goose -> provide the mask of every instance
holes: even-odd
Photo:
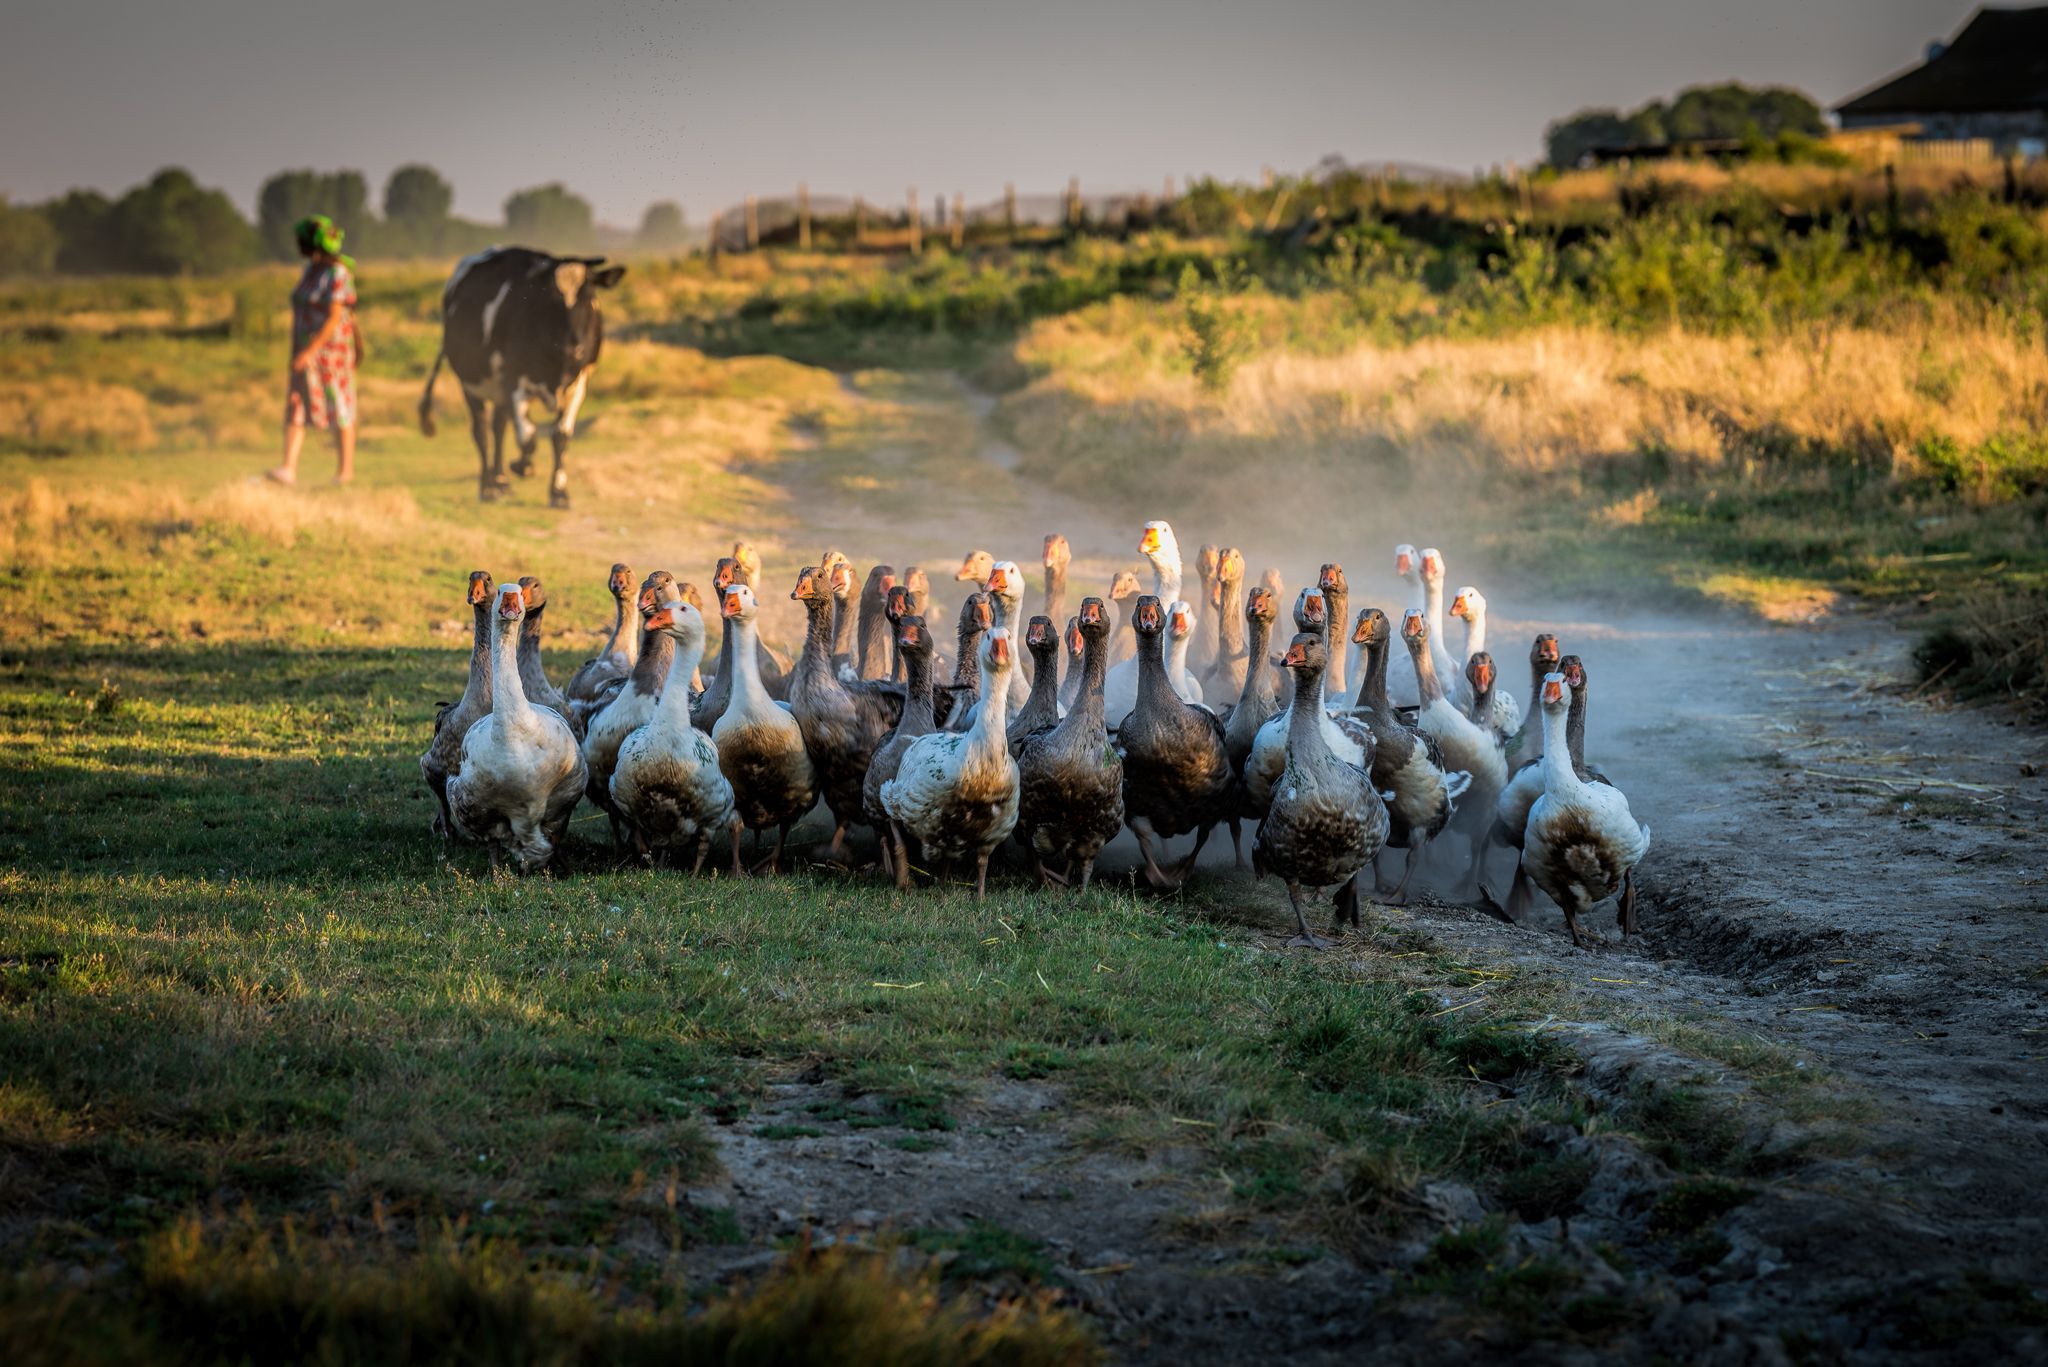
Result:
[[[1199,593],[1196,601],[1196,644],[1192,650],[1192,671],[1199,676],[1205,674],[1214,666],[1218,637],[1218,620],[1221,616],[1218,577],[1223,547],[1215,543],[1205,543],[1198,548],[1195,564]]]
[[[850,682],[856,678],[854,667],[857,622],[853,602],[853,570],[849,558],[839,550],[828,548],[821,556],[816,566],[822,584],[829,589],[831,610],[829,632],[831,669],[844,681]]]
[[[896,776],[904,754],[915,740],[938,729],[933,702],[933,641],[922,616],[907,612],[896,622],[896,657],[904,664],[907,676],[905,706],[896,727],[876,751],[863,778],[863,811],[869,825],[882,835],[880,842],[882,868],[886,877],[895,877],[895,843],[881,795],[882,784]]]
[[[683,581],[676,584],[676,592],[681,601],[696,609],[701,617],[705,610],[704,598],[698,587],[693,582]],[[693,709],[705,690],[705,681],[701,673],[701,658],[699,666],[693,670],[687,683]]]
[[[1152,574],[1152,596],[1168,607],[1181,600],[1183,569],[1178,543],[1169,523],[1154,520],[1144,524],[1138,549],[1150,563]],[[1135,704],[1139,666],[1134,654],[1111,665],[1105,681],[1106,715],[1115,727]],[[1116,598],[1116,587],[1112,585],[1112,598]]]
[[[970,583],[980,586],[985,584],[996,563],[992,553],[984,549],[975,549],[964,555],[961,565],[954,575],[954,581]]]
[[[903,755],[896,776],[881,784],[881,801],[891,820],[897,887],[907,890],[911,884],[907,840],[914,835],[932,862],[948,862],[973,857],[976,867],[976,901],[985,899],[989,855],[1016,827],[1019,799],[1019,771],[1006,742],[1008,676],[1014,665],[1009,630],[998,626],[987,633],[978,654],[983,704],[974,726],[965,733],[931,733],[914,740]]]
[[[1024,583],[1020,568],[1012,561],[998,561],[991,568],[989,576],[983,587],[993,605],[995,625],[1010,630],[1014,641],[1022,625],[1021,611]],[[1027,665],[1021,664],[1010,672],[1009,710],[1013,712],[1024,704],[1029,695],[1029,684],[1026,675]]]
[[[1430,841],[1450,822],[1455,803],[1472,781],[1468,772],[1447,772],[1436,739],[1406,722],[1387,696],[1386,675],[1391,649],[1391,625],[1383,611],[1370,606],[1359,612],[1352,640],[1361,647],[1361,683],[1357,716],[1375,737],[1372,778],[1376,789],[1389,794],[1390,831],[1386,847],[1407,849],[1407,858],[1400,881],[1390,892],[1391,901],[1404,904],[1409,883]]]
[[[963,601],[956,628],[955,672],[951,687],[952,707],[942,720],[947,730],[963,731],[975,722],[974,709],[979,704],[982,678],[978,665],[980,644],[985,634],[995,626],[993,607],[986,593],[977,589]]]
[[[1036,614],[1030,620],[1025,632],[1025,646],[1037,665],[1025,705],[1007,720],[1008,742],[1014,755],[1033,733],[1056,726],[1061,717],[1057,699],[1058,679],[1057,659],[1060,646],[1051,618]]]
[[[679,597],[663,601],[645,621],[646,629],[666,635],[673,645],[670,667],[652,716],[621,743],[609,783],[612,806],[622,813],[632,832],[637,855],[650,864],[659,853],[678,859],[686,853],[693,855],[692,872],[700,872],[716,838],[737,831],[733,789],[719,766],[718,750],[710,736],[692,724],[688,687],[705,650],[705,624],[700,609]]]
[[[790,688],[789,706],[799,726],[835,824],[834,834],[823,857],[832,862],[846,863],[846,839],[849,828],[863,820],[862,783],[872,755],[900,719],[902,698],[877,684],[857,683],[849,688],[834,667],[831,653],[836,594],[831,591],[820,567],[801,569],[789,597],[802,605],[807,617],[807,633]],[[834,577],[850,584],[851,569],[841,562]]]
[[[1244,615],[1248,632],[1247,659],[1253,663],[1246,671],[1237,700],[1225,714],[1225,748],[1234,772],[1240,780],[1238,792],[1243,807],[1229,819],[1237,867],[1245,868],[1241,840],[1242,819],[1259,820],[1260,812],[1250,804],[1241,783],[1258,730],[1282,710],[1275,672],[1266,659],[1272,626],[1277,616],[1275,595],[1263,585],[1248,590]]]
[[[856,678],[878,682],[890,678],[893,652],[891,626],[886,617],[888,595],[897,585],[893,566],[877,565],[871,568],[859,595],[855,665]]]
[[[1057,625],[1067,617],[1067,578],[1072,556],[1068,540],[1059,533],[1046,534],[1043,542],[1042,565],[1044,572],[1042,614]]]
[[[627,737],[650,720],[669,673],[675,650],[674,637],[645,628],[645,618],[652,616],[662,602],[674,597],[672,577],[658,570],[643,582],[639,607],[643,620],[643,639],[633,672],[608,702],[587,717],[582,749],[589,783],[588,797],[609,817],[615,854],[624,854],[631,831],[627,819],[611,800],[610,783],[619,748]]]
[[[1180,886],[1217,822],[1230,816],[1234,778],[1224,746],[1221,720],[1205,708],[1190,706],[1173,693],[1166,676],[1162,638],[1166,629],[1165,607],[1155,595],[1140,596],[1131,623],[1138,640],[1139,685],[1136,706],[1118,730],[1124,765],[1126,821],[1139,841],[1148,879],[1154,886],[1171,889]],[[1163,841],[1193,829],[1196,833],[1194,848],[1170,875],[1160,868],[1154,851]]]
[[[1429,632],[1428,644],[1440,680],[1450,680],[1447,690],[1454,702],[1459,701],[1455,693],[1462,685],[1462,667],[1451,655],[1446,641],[1444,589],[1446,570],[1442,554],[1436,548],[1424,548],[1419,555],[1419,571],[1423,586],[1423,609]]]
[[[1387,839],[1390,824],[1386,804],[1370,779],[1369,766],[1341,760],[1332,753],[1318,719],[1324,714],[1323,682],[1331,654],[1321,633],[1305,632],[1296,635],[1283,660],[1295,679],[1283,774],[1254,844],[1253,867],[1257,877],[1272,873],[1285,882],[1299,932],[1289,944],[1319,949],[1328,944],[1310,930],[1302,905],[1303,890],[1337,886],[1337,920],[1357,923],[1359,911],[1358,873],[1370,866]]]
[[[720,608],[720,638],[716,670],[709,685],[698,700],[693,711],[693,724],[708,733],[723,713],[729,701],[733,676],[732,650],[734,637],[731,624]],[[721,557],[716,564],[711,583],[714,598],[722,605],[725,590],[740,579],[738,562],[730,557]]]
[[[1117,834],[1124,820],[1122,759],[1107,737],[1101,682],[1106,671],[1109,616],[1103,600],[1092,596],[1083,599],[1073,628],[1083,642],[1081,662],[1074,672],[1079,682],[1076,703],[1055,727],[1026,736],[1018,757],[1020,780],[1019,820],[1041,881],[1072,882],[1078,864],[1078,891],[1086,892],[1101,848]],[[1064,872],[1056,875],[1047,868],[1047,860],[1064,865]]]
[[[467,680],[461,700],[438,708],[431,740],[420,758],[421,775],[436,798],[440,810],[433,823],[433,830],[445,839],[456,835],[446,791],[449,776],[459,768],[464,736],[477,720],[490,711],[492,692],[492,610],[494,598],[492,576],[478,569],[468,576],[467,595],[473,617],[473,644]]]
[[[1198,621],[1194,607],[1186,601],[1176,601],[1168,607],[1167,674],[1170,683],[1182,701],[1199,706],[1203,705],[1203,691],[1187,664]]]
[[[884,628],[887,634],[888,660],[888,679],[901,684],[906,681],[907,669],[902,656],[900,627],[904,619],[912,615],[922,616],[912,607],[912,592],[905,584],[897,583],[888,588],[883,608]]]
[[[788,704],[771,698],[760,675],[756,629],[758,605],[751,587],[737,581],[723,590],[721,610],[734,635],[734,662],[730,701],[712,729],[722,771],[731,785],[742,827],[758,832],[773,827],[778,831],[775,848],[767,863],[772,873],[779,870],[789,826],[808,812],[817,801],[819,785],[801,729]],[[740,831],[733,829],[733,868],[740,873]]]
[[[1420,553],[1412,544],[1400,543],[1394,550],[1394,575],[1408,586],[1408,600],[1404,607],[1412,609],[1426,609],[1426,593],[1422,578]],[[1404,653],[1390,652],[1395,657],[1388,662],[1388,693],[1395,707],[1417,708],[1421,701],[1413,663]]]
[[[1062,636],[1065,660],[1060,698],[1062,712],[1071,712],[1076,705],[1082,684],[1080,671],[1085,654],[1085,639],[1079,628],[1079,617],[1069,618]]]
[[[1510,759],[1518,763],[1526,763],[1542,757],[1542,730],[1537,709],[1533,705],[1524,711],[1522,722],[1506,747]],[[1560,645],[1557,637],[1549,633],[1540,633],[1533,640],[1529,658],[1531,669],[1531,687],[1529,697],[1533,700],[1539,691],[1544,677],[1560,668]]]
[[[932,601],[928,573],[920,566],[913,565],[903,575],[902,583],[909,593],[908,614],[922,617],[929,624],[940,610]],[[932,659],[933,679],[939,679],[950,666],[943,643],[934,637],[934,650]]]
[[[1320,565],[1318,585],[1325,598],[1327,628],[1324,633],[1328,656],[1328,664],[1323,679],[1324,694],[1327,701],[1334,704],[1348,702],[1351,689],[1348,679],[1347,657],[1351,649],[1350,644],[1337,642],[1331,634],[1349,620],[1348,611],[1349,595],[1348,582],[1341,564],[1330,562]]]
[[[518,582],[525,600],[526,612],[522,624],[518,650],[518,664],[522,688],[529,700],[536,705],[548,707],[571,722],[572,731],[577,730],[567,699],[547,678],[541,655],[541,622],[547,603],[545,591],[539,579],[533,576],[521,576]]]
[[[1467,681],[1459,699],[1474,721],[1494,731],[1504,741],[1519,732],[1523,724],[1523,712],[1517,700],[1505,690],[1494,689],[1488,706],[1481,708],[1469,676],[1470,660],[1486,651],[1487,601],[1477,588],[1467,585],[1458,589],[1450,605],[1450,615],[1466,622],[1466,636],[1461,676]]]
[[[1108,662],[1111,669],[1135,656],[1135,636],[1129,629],[1136,598],[1140,591],[1140,584],[1136,574],[1129,570],[1119,570],[1113,575],[1105,596],[1109,604],[1117,610],[1117,617],[1113,627]]]
[[[1246,646],[1246,619],[1234,610],[1241,592],[1247,565],[1242,554],[1236,547],[1226,547],[1221,551],[1211,597],[1217,617],[1216,646],[1202,680],[1205,699],[1217,707],[1226,706],[1238,700],[1250,670],[1248,662],[1251,658]]]
[[[1272,791],[1285,770],[1291,711],[1301,704],[1299,698],[1290,698],[1280,712],[1260,726],[1242,771],[1248,813],[1263,817],[1270,804]],[[1334,717],[1321,708],[1319,723],[1329,750],[1341,761],[1365,767],[1369,764],[1373,738],[1367,725],[1353,717]],[[1297,597],[1295,619],[1297,631],[1327,637],[1328,618],[1326,601],[1320,588],[1304,588]]]
[[[565,835],[570,816],[585,786],[585,765],[567,721],[556,712],[531,705],[521,688],[517,662],[517,635],[525,612],[523,590],[514,582],[497,586],[493,625],[491,711],[474,722],[463,738],[460,767],[447,781],[447,799],[456,829],[488,846],[494,872],[508,856],[522,873],[546,868]]]
[[[1284,601],[1286,596],[1284,578],[1278,568],[1268,567],[1262,571],[1260,578],[1260,586],[1266,588],[1272,595],[1275,602]]]
[[[1544,771],[1539,758],[1522,762],[1496,800],[1492,833],[1493,840],[1518,852],[1523,848],[1528,814],[1544,788]],[[1591,694],[1582,660],[1577,655],[1567,655],[1556,661],[1556,668],[1571,690],[1565,730],[1570,762],[1579,779],[1592,783],[1609,783],[1605,775],[1584,762],[1584,727]],[[1530,883],[1520,864],[1519,853],[1503,918],[1517,923],[1526,915],[1530,902]]]
[[[1436,741],[1445,769],[1470,774],[1465,808],[1474,815],[1459,819],[1472,844],[1467,876],[1475,884],[1479,874],[1478,866],[1495,798],[1506,785],[1508,774],[1504,749],[1494,731],[1473,721],[1451,701],[1437,674],[1428,621],[1421,612],[1410,609],[1403,617],[1402,636],[1415,662],[1424,702],[1415,719],[1417,727]]]
[[[592,702],[604,688],[627,676],[637,659],[640,636],[637,612],[629,614],[628,605],[633,585],[632,571],[626,563],[614,563],[606,583],[615,601],[615,622],[610,637],[598,655],[579,666],[561,691],[572,702]],[[634,625],[628,629],[629,615]]]
[[[791,665],[788,659],[759,637],[757,618],[755,638],[757,644],[758,672],[771,697],[781,701],[787,697]],[[736,540],[733,544],[730,557],[734,565],[732,582],[742,584],[758,593],[762,583],[762,561],[756,548],[747,540]],[[723,590],[719,589],[721,605]]]
[[[1560,672],[1545,676],[1539,695],[1545,733],[1544,788],[1528,814],[1520,868],[1562,908],[1575,946],[1587,944],[1577,917],[1610,896],[1620,898],[1619,922],[1624,938],[1636,932],[1633,872],[1650,847],[1650,830],[1635,820],[1625,795],[1613,785],[1583,780],[1573,768],[1566,728],[1572,689]]]

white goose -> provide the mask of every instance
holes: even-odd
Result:
[[[1408,708],[1419,706],[1422,700],[1413,661],[1405,652],[1391,652],[1388,662],[1386,686],[1389,700],[1395,707]],[[1426,610],[1426,595],[1422,579],[1420,553],[1412,544],[1403,543],[1396,546],[1394,552],[1394,574],[1409,588],[1406,609]]]
[[[647,630],[663,632],[675,641],[675,652],[653,718],[629,735],[619,748],[608,788],[614,804],[630,822],[639,856],[650,863],[657,853],[694,854],[693,872],[701,871],[715,837],[737,829],[733,789],[721,771],[715,742],[691,722],[688,682],[705,652],[705,626],[698,609],[678,597],[663,601],[646,621]]]
[[[907,836],[916,836],[931,861],[976,860],[976,901],[985,897],[987,868],[991,853],[1015,828],[1019,807],[1019,772],[1008,747],[1006,733],[1008,686],[1014,663],[1009,630],[1000,627],[988,632],[980,650],[983,702],[973,728],[964,733],[933,732],[915,739],[903,754],[896,776],[881,785],[881,803],[891,819],[897,887],[911,886]]]
[[[993,564],[983,588],[990,595],[995,615],[995,626],[1008,629],[1013,640],[1021,640],[1025,623],[1021,614],[1025,580],[1017,562],[998,561]],[[1028,702],[1029,682],[1022,667],[1010,670],[1009,708],[1014,712]]]
[[[1561,906],[1575,944],[1586,944],[1578,916],[1609,897],[1620,896],[1620,923],[1624,937],[1635,932],[1633,871],[1650,848],[1650,830],[1634,819],[1625,795],[1617,787],[1581,779],[1572,764],[1566,729],[1571,690],[1562,673],[1547,674],[1540,691],[1546,754],[1541,762],[1545,789],[1529,812],[1520,866],[1533,882]]]
[[[517,638],[525,610],[523,591],[516,582],[499,585],[495,602],[492,650],[492,711],[471,725],[463,740],[460,770],[447,781],[448,804],[458,831],[489,846],[493,869],[508,855],[523,873],[545,868],[560,842],[585,784],[585,763],[567,722],[555,711],[530,704],[520,684],[517,662]]]
[[[1468,585],[1459,588],[1450,605],[1450,615],[1466,622],[1466,640],[1460,672],[1460,701],[1474,721],[1490,729],[1504,741],[1518,732],[1523,722],[1523,709],[1511,693],[1497,688],[1492,692],[1491,706],[1483,717],[1472,707],[1476,700],[1467,673],[1473,658],[1486,650],[1487,624],[1487,601],[1477,588]]]
[[[1181,599],[1183,564],[1177,539],[1169,523],[1155,519],[1144,524],[1138,549],[1150,562],[1153,573],[1152,595],[1163,604],[1175,604]],[[1135,708],[1138,690],[1138,661],[1134,658],[1125,658],[1112,666],[1105,679],[1105,715],[1112,730]]]
[[[725,589],[721,610],[733,637],[733,680],[729,703],[713,728],[720,769],[732,786],[740,825],[753,830],[778,829],[775,851],[767,862],[771,872],[778,871],[789,826],[806,814],[818,800],[819,782],[799,725],[787,703],[771,698],[759,672],[757,617],[758,607],[751,587],[736,582]],[[740,872],[740,826],[733,827],[734,873]]]
[[[1415,721],[1418,728],[1436,740],[1447,771],[1465,770],[1472,775],[1466,803],[1490,814],[1494,800],[1507,783],[1507,765],[1501,742],[1492,730],[1472,721],[1450,701],[1437,672],[1428,622],[1422,613],[1411,608],[1403,618],[1402,636],[1415,663],[1424,701]]]
[[[1190,645],[1195,632],[1197,618],[1193,606],[1185,601],[1174,601],[1168,609],[1166,671],[1169,684],[1183,701],[1193,705],[1203,705],[1203,691],[1188,668]]]

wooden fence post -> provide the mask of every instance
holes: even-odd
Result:
[[[864,249],[866,230],[866,208],[862,196],[856,195],[854,201],[854,247],[856,251]]]
[[[951,231],[951,246],[957,252],[964,248],[965,238],[964,193],[955,192],[949,223]]]
[[[744,202],[745,242],[747,250],[752,251],[759,247],[759,227],[756,196],[747,195]]]
[[[1004,195],[1004,220],[1007,239],[1014,245],[1017,235],[1017,203],[1014,183],[1006,183]]]
[[[807,184],[800,182],[798,189],[798,241],[800,249],[808,251],[812,245],[811,215]]]
[[[912,255],[921,255],[922,247],[922,223],[917,192],[914,186],[909,188],[907,196],[907,203],[909,230],[909,248]]]
[[[1069,181],[1066,197],[1066,228],[1070,235],[1077,233],[1081,225],[1082,217],[1081,196],[1078,176],[1072,176]]]

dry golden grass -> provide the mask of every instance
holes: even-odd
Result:
[[[1860,165],[1839,168],[1758,161],[1725,165],[1705,159],[1649,163],[1625,171],[1602,169],[1568,172],[1530,184],[1531,205],[1540,216],[1567,218],[1614,206],[1625,189],[1637,193],[1649,191],[1682,202],[1699,202],[1750,189],[1773,203],[1799,210],[1851,206],[1863,210],[1886,205],[1892,192],[1880,165]],[[2001,164],[1957,165],[1906,163],[1895,166],[1893,181],[1901,208],[1913,212],[1965,189],[1998,190],[2004,186],[2005,170]],[[2048,170],[2037,163],[2018,172],[2019,179],[2030,187],[2048,186]]]
[[[0,430],[8,433],[11,441],[29,449],[72,449],[149,448],[159,439],[147,396],[128,385],[57,376],[37,383],[0,383]]]

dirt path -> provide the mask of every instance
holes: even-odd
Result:
[[[1804,1127],[1788,1120],[1754,1141],[1783,1159],[1763,1195],[1734,1214],[1725,1258],[1655,1288],[1662,1309],[1634,1344],[1681,1357],[1782,1360],[1787,1317],[1817,1327],[1822,1359],[1857,1351],[1871,1304],[1927,1303],[1929,1324],[1950,1313],[2018,1348],[2044,1346],[1994,1302],[1957,1302],[1947,1288],[1961,1272],[2038,1287],[2048,1272],[2040,1197],[2048,1175],[2048,742],[1986,712],[1942,710],[1905,689],[1907,637],[1872,614],[1787,629],[1733,616],[1651,620],[1558,610],[1533,594],[1493,593],[1495,651],[1517,693],[1526,689],[1519,645],[1544,628],[1586,658],[1594,690],[1588,747],[1653,829],[1639,942],[1575,950],[1553,908],[1514,928],[1454,906],[1385,911],[1466,957],[1548,977],[1597,1089],[1687,1085],[1741,1096],[1742,1078],[1613,1022],[1632,1014],[1781,1048],[1826,1077],[1808,1104],[1843,1121],[1849,1140],[1809,1149]],[[982,1097],[966,1129],[976,1142],[926,1153],[892,1132],[836,1123],[792,1142],[726,1137],[727,1183],[701,1197],[731,1206],[751,1246],[706,1254],[708,1273],[750,1265],[767,1241],[805,1225],[836,1231],[989,1221],[1039,1237],[1126,1359],[1170,1361],[1203,1347],[1221,1360],[1274,1354],[1335,1361],[1363,1342],[1411,1358],[1417,1346],[1372,1304],[1383,1283],[1334,1258],[1272,1262],[1273,1232],[1246,1225],[1219,1237],[1195,1233],[1219,1195],[1188,1153],[1129,1160],[1090,1150],[1053,1090],[1019,1083]],[[1135,528],[1085,503],[1030,488],[986,423],[988,402],[948,376],[890,395],[883,443],[800,452],[785,469],[808,536],[923,558],[939,587],[962,551],[978,543],[1031,564],[1042,532],[1062,530],[1075,545],[1077,598],[1128,556]],[[1601,1269],[1593,1244],[1640,1217],[1645,1178],[1627,1159],[1595,1147],[1601,1173],[1571,1225],[1520,1231],[1521,1246]],[[1400,603],[1396,584],[1353,570],[1354,602]],[[1373,565],[1386,554],[1378,531],[1333,551]],[[793,1078],[773,1106],[807,1116],[810,1084]],[[1328,550],[1274,555],[1297,583]],[[1474,1218],[1467,1193],[1442,1192],[1445,1221]]]

